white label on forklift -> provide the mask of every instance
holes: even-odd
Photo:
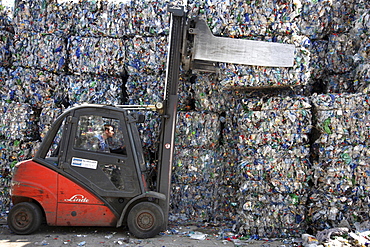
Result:
[[[94,160],[91,160],[79,158],[73,157],[72,160],[71,165],[73,166],[85,168],[92,169],[97,169],[97,167],[98,161]]]

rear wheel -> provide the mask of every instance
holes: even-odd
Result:
[[[149,238],[153,237],[159,233],[162,229],[164,222],[164,217],[163,212],[159,205],[149,202],[141,202],[134,206],[130,211],[128,215],[127,222],[128,227],[130,232],[139,238]]]
[[[23,202],[15,205],[10,211],[7,220],[8,225],[11,230],[17,234],[25,235],[31,233],[35,231],[40,227],[42,220],[42,213],[40,207],[34,203],[28,202]]]

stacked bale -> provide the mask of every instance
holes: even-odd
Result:
[[[308,97],[288,96],[269,96],[261,99],[255,98],[245,98],[239,102],[238,106],[227,112],[225,131],[228,130],[226,143],[233,143],[238,154],[238,164],[235,178],[238,186],[237,197],[239,202],[237,211],[238,219],[237,223],[240,234],[257,236],[278,236],[283,237],[299,235],[305,228],[306,207],[305,206],[309,192],[310,162],[310,149],[309,136],[311,129],[311,116],[310,103]]]
[[[364,94],[335,94],[325,95],[321,94],[312,96],[312,101],[315,107],[315,126],[318,131],[317,139],[314,143],[313,148],[313,154],[315,154],[313,166],[313,178],[314,186],[310,196],[308,205],[310,226],[317,230],[321,230],[331,227],[336,227],[343,222],[352,226],[357,222],[369,221],[368,209],[369,205],[369,194],[368,175],[370,170],[368,165],[369,157],[369,143],[368,139],[369,135],[369,96]]]

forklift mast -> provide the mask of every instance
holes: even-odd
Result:
[[[183,36],[185,24],[185,6],[173,5],[169,5],[168,10],[171,16],[170,22],[169,46],[168,50],[166,74],[164,98],[163,106],[164,110],[162,117],[162,128],[160,136],[159,147],[157,186],[158,192],[166,195],[166,200],[158,202],[163,211],[165,220],[165,227],[168,223],[168,215],[169,213],[171,177],[173,158],[174,154],[176,118],[177,116],[178,92],[179,74],[181,59],[181,50],[183,42]]]

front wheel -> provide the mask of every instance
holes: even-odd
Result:
[[[7,219],[7,223],[9,227],[13,232],[17,234],[24,235],[29,234],[35,231],[40,227],[42,219],[42,213],[40,207],[34,203],[28,202],[21,202],[23,203],[16,204],[10,211]]]
[[[164,215],[162,210],[160,206],[154,203],[148,202],[142,202],[135,205],[130,211],[128,215],[127,222],[128,227],[130,232],[138,238],[149,238],[153,237],[159,233],[162,229],[164,222]]]

